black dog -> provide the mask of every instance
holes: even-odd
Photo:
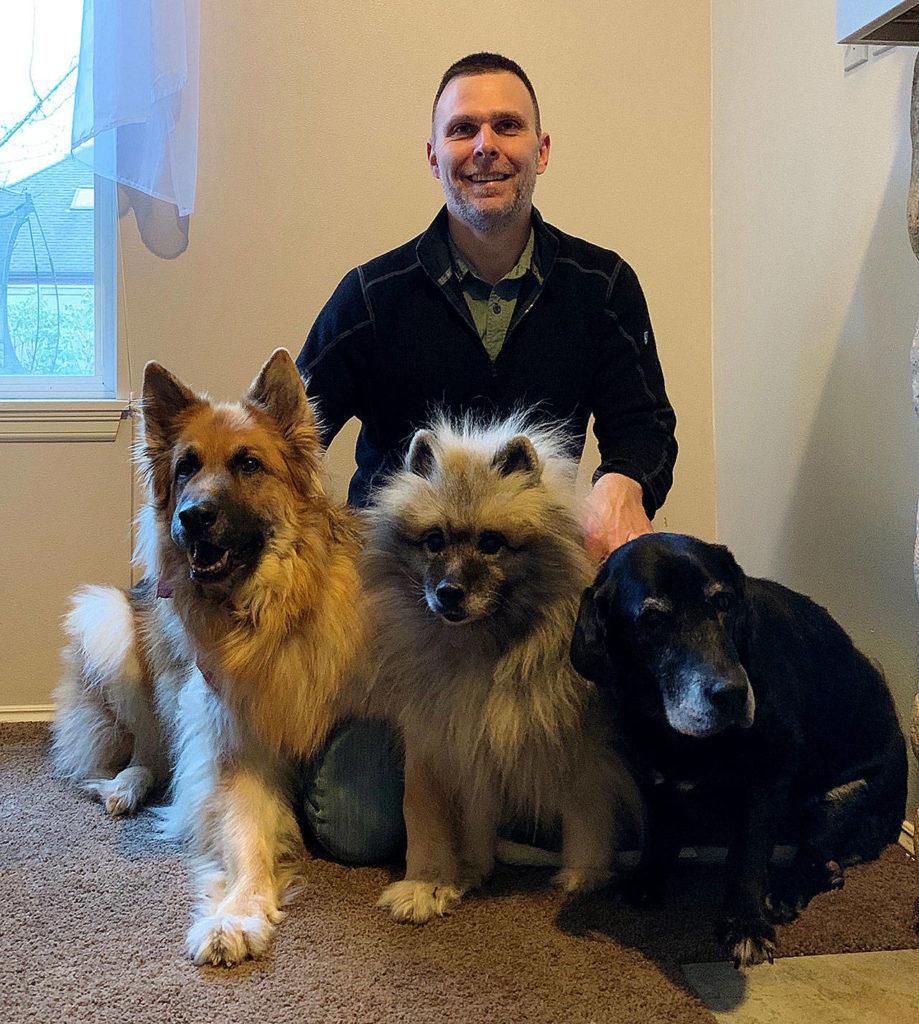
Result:
[[[906,751],[891,697],[883,678],[829,614],[811,600],[772,581],[746,577],[727,549],[674,533],[640,537],[614,552],[584,595],[572,646],[572,661],[578,672],[611,691],[647,790],[649,824],[644,850],[634,881],[640,899],[659,900],[681,844],[674,828],[677,782],[705,782],[730,792],[733,836],[728,849],[725,915],[719,932],[738,967],[773,959],[775,934],[772,922],[791,920],[817,892],[842,885],[841,866],[874,858],[899,835],[906,797]],[[784,882],[769,885],[768,866],[780,823],[794,830],[799,851]]]

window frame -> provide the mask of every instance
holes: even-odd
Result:
[[[2,421],[10,418],[3,413],[14,413],[20,410],[6,408],[12,403],[16,405],[46,401],[54,403],[54,412],[60,413],[60,402],[84,403],[97,400],[110,403],[117,397],[117,295],[118,231],[117,183],[94,174],[94,292],[96,373],[92,376],[72,375],[0,375],[0,438],[5,433]]]

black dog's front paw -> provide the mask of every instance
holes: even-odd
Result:
[[[844,883],[843,871],[838,863],[834,861],[794,866],[786,872],[777,874],[773,880],[771,893],[766,897],[765,905],[768,917],[774,924],[787,924],[796,919],[816,895],[843,887]]]
[[[740,969],[765,962],[774,963],[776,935],[773,926],[761,915],[739,915],[726,917],[721,923],[718,930],[719,941],[729,949],[735,968]]]

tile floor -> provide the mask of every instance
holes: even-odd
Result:
[[[745,972],[737,972],[729,963],[689,964],[683,968],[691,985],[720,1024],[917,1024],[919,1020],[919,950],[892,951],[777,959],[774,965],[764,964]]]

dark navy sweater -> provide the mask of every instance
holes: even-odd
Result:
[[[526,274],[503,346],[493,363],[482,344],[454,272],[446,242],[447,218],[445,207],[425,233],[400,247],[352,270],[342,281],[315,322],[296,362],[322,420],[325,445],[353,415],[362,422],[348,501],[365,506],[375,479],[397,467],[415,430],[428,422],[435,410],[503,415],[522,408],[535,410],[538,416],[567,423],[574,457],[582,452],[590,413],[594,414],[601,464],[595,475],[618,471],[640,482],[649,518],[660,507],[670,487],[677,450],[674,414],[667,397],[645,300],[634,270],[617,254],[561,232],[533,212],[535,239],[534,269]]]

